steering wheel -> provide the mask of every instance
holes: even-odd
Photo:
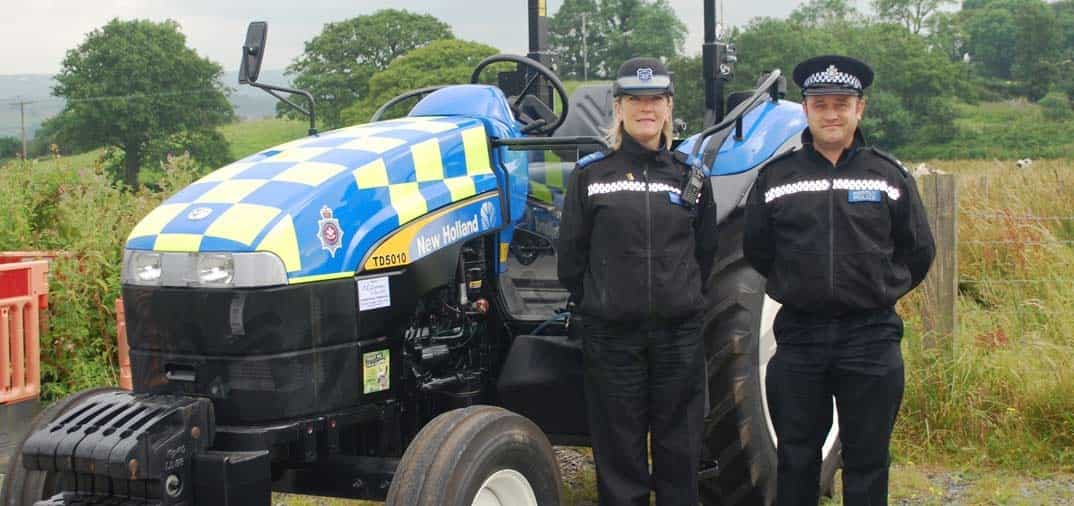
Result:
[[[479,78],[482,71],[491,64],[501,62],[511,62],[534,70],[535,74],[527,80],[525,86],[518,96],[508,97],[509,105],[516,118],[522,125],[522,133],[541,135],[550,134],[564,122],[568,111],[568,96],[562,81],[549,69],[540,63],[532,59],[510,54],[498,54],[486,58],[477,64],[471,76],[471,84],[479,84]],[[552,85],[562,104],[562,111],[557,116],[550,104],[546,104],[536,96],[529,93],[539,77],[544,77]]]

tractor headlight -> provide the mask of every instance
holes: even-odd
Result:
[[[198,256],[197,263],[198,283],[204,286],[229,286],[233,283],[235,274],[233,258],[231,254],[203,254]]]
[[[162,271],[161,264],[161,254],[153,252],[137,251],[130,252],[126,263],[126,267],[123,271],[125,280],[134,284],[147,285],[155,285],[160,284]]]
[[[287,284],[286,270],[281,259],[274,254],[266,252],[234,253],[207,252],[201,253],[157,252],[125,250],[122,282],[127,284],[176,287],[243,288],[275,286]]]

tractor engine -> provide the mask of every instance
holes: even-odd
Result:
[[[478,402],[482,395],[485,375],[491,351],[486,340],[486,321],[490,304],[482,296],[482,288],[485,287],[487,267],[483,240],[478,239],[463,245],[460,252],[454,283],[433,289],[418,301],[413,317],[402,333],[405,352],[411,373],[419,390],[424,418],[452,409],[470,406]]]

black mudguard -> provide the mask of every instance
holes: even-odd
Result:
[[[568,442],[580,438],[588,438],[589,432],[585,405],[581,340],[563,336],[520,335],[515,338],[506,359],[497,385],[501,405],[532,420],[554,441]]]

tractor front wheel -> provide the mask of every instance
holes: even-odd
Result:
[[[395,506],[558,506],[560,502],[560,472],[554,452],[547,438],[535,424],[524,417],[501,408],[488,406],[474,406],[447,412],[436,417],[423,428],[405,451],[388,492],[386,505]]]

